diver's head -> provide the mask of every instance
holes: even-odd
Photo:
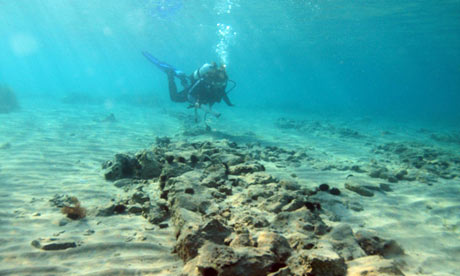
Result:
[[[223,64],[219,66],[214,62],[210,63],[206,63],[200,68],[194,72],[194,77],[195,79],[199,79],[201,78],[215,87],[223,87],[225,88],[227,84],[228,78],[225,65]]]

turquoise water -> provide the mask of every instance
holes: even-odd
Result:
[[[59,97],[68,93],[87,93],[104,97],[115,97],[121,95],[158,97],[162,101],[168,101],[165,77],[142,57],[140,52],[145,50],[189,73],[205,62],[227,59],[229,76],[239,84],[231,97],[238,106],[260,106],[266,108],[295,109],[301,112],[325,112],[342,116],[351,115],[390,116],[455,123],[460,117],[457,105],[460,101],[460,1],[369,1],[359,4],[346,1],[272,1],[262,4],[258,1],[235,1],[155,0],[117,1],[109,4],[105,1],[1,0],[0,8],[0,82],[8,84],[23,98],[31,95]],[[218,24],[232,29],[221,36]],[[220,42],[221,53],[215,53]]]
[[[101,167],[120,153],[130,154],[155,147],[154,155],[160,156],[165,172],[182,161],[166,161],[172,156],[177,160],[196,150],[213,155],[213,162],[230,162],[261,163],[273,178],[262,186],[262,177],[242,174],[225,183],[233,194],[223,195],[224,203],[216,201],[222,211],[229,207],[237,215],[249,213],[253,218],[266,217],[268,226],[249,228],[253,239],[266,229],[283,234],[298,246],[295,235],[302,223],[288,230],[271,223],[275,215],[272,211],[258,213],[277,204],[278,195],[292,184],[291,193],[314,191],[304,198],[322,204],[321,218],[334,230],[339,223],[347,224],[353,231],[372,230],[381,238],[396,241],[407,253],[394,259],[405,275],[449,276],[458,274],[460,259],[460,180],[460,0],[383,0],[379,1],[311,0],[260,1],[256,0],[0,0],[0,233],[0,275],[181,275],[185,262],[172,251],[177,242],[177,221],[166,219],[161,227],[145,219],[131,199],[149,195],[151,206],[165,206],[160,177],[138,180],[129,177],[116,184],[105,178],[106,169]],[[207,62],[226,63],[228,75],[237,85],[229,94],[235,108],[222,103],[213,106],[219,117],[208,116],[195,122],[193,109],[187,109],[187,104],[170,102],[166,75],[143,56],[143,50],[189,74]],[[65,217],[57,203],[74,204],[70,196],[75,196],[87,210],[86,218],[74,220]],[[195,184],[198,178],[207,179],[200,165],[178,176]],[[76,247],[50,252],[39,246],[56,242],[75,242]],[[331,237],[309,233],[307,244],[329,242]],[[133,211],[118,213],[107,207],[121,202]],[[340,195],[318,190],[322,183],[341,191]],[[193,194],[197,202],[214,188],[211,184],[209,191]],[[156,142],[158,137],[171,138],[171,145]],[[363,258],[352,244],[343,248]],[[307,206],[303,200],[298,207],[289,206],[295,211]],[[152,216],[157,210],[152,207],[146,213]],[[363,197],[362,190],[374,195]]]

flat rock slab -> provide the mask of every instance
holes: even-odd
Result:
[[[70,248],[75,248],[77,247],[77,243],[73,241],[56,241],[50,242],[46,244],[41,244],[40,241],[36,240],[35,240],[31,242],[31,245],[37,248],[48,251],[64,250]]]
[[[382,258],[381,256],[374,255],[372,256],[368,256],[356,259],[352,261],[347,262],[348,267],[347,274],[349,276],[360,276],[364,275],[369,276],[402,276],[404,275],[395,264],[393,260],[387,259]]]
[[[374,193],[368,189],[362,186],[361,186],[354,184],[349,183],[345,183],[345,188],[358,194],[362,196],[369,197],[375,196],[374,195]]]

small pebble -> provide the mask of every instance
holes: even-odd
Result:
[[[67,225],[70,221],[70,220],[66,218],[62,218],[64,219],[59,220],[58,224],[59,226],[63,226]]]
[[[379,185],[380,189],[386,192],[391,192],[392,190],[389,184],[384,183],[380,183]]]
[[[39,241],[37,240],[33,240],[31,243],[32,246],[39,249],[41,248],[41,245]]]
[[[332,188],[329,192],[330,194],[338,196],[341,194],[340,190],[337,188]]]
[[[87,236],[91,235],[95,233],[95,231],[91,229],[87,229],[83,234],[83,235]]]
[[[324,183],[320,185],[319,186],[319,190],[322,191],[328,191],[329,189],[329,185],[325,183]]]

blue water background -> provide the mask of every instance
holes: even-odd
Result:
[[[313,113],[346,116],[370,116],[390,118],[396,120],[424,120],[428,123],[442,123],[459,124],[460,118],[460,1],[409,0],[351,1],[334,0],[326,1],[275,1],[119,0],[115,1],[99,0],[85,1],[67,0],[0,0],[0,83],[6,83],[16,91],[20,99],[32,98],[59,99],[71,93],[83,93],[106,99],[154,97],[158,105],[170,105],[165,76],[140,54],[145,50],[187,72],[191,72],[203,63],[220,59],[215,50],[219,40],[217,24],[228,24],[236,34],[228,44],[228,73],[239,86],[229,95],[237,107],[253,107],[302,113],[306,117]],[[233,4],[229,13],[218,12],[216,6]],[[223,104],[217,108],[224,112],[227,107]]]

